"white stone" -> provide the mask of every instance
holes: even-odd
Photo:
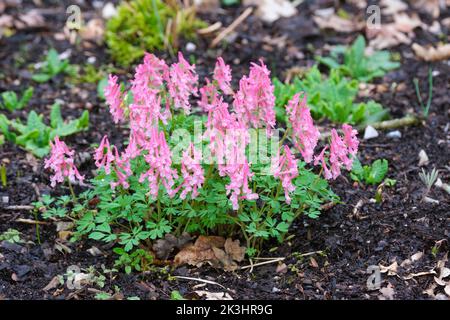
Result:
[[[422,149],[419,153],[419,161],[418,165],[419,167],[428,164],[429,160],[429,159],[425,151]]]
[[[102,17],[105,19],[109,19],[117,15],[117,11],[113,4],[111,2],[107,2],[109,3],[106,3],[102,10]]]
[[[4,204],[8,204],[9,202],[9,196],[2,196],[2,201]]]
[[[365,130],[364,135],[364,139],[367,140],[378,137],[379,135],[379,134],[376,129],[369,125],[368,125]]]
[[[396,131],[392,131],[386,134],[388,135],[385,135],[389,138],[397,139],[402,137],[402,135],[400,131],[398,130],[394,130]]]
[[[188,42],[186,45],[186,51],[190,52],[194,52],[196,49],[196,45],[193,43],[192,42]]]

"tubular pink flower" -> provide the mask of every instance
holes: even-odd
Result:
[[[140,101],[145,101],[146,97],[149,93],[149,91],[154,91],[159,92],[165,80],[169,79],[169,68],[164,60],[158,58],[152,54],[145,53],[144,59],[142,64],[138,65],[135,70],[135,74],[132,83],[132,90],[134,99]]]
[[[342,128],[344,135],[344,142],[346,145],[349,153],[352,157],[352,160],[355,155],[356,155],[358,150],[359,142],[356,136],[358,132],[351,127],[351,126],[347,124],[342,124]],[[346,168],[349,170],[352,168],[348,169],[348,167]]]
[[[260,65],[253,63],[251,64],[249,77],[245,76],[239,81],[239,90],[234,96],[233,106],[239,118],[242,118],[245,124],[252,127],[257,128],[265,127],[269,129],[275,127],[275,112],[274,108],[275,104],[274,87],[271,82],[270,77],[270,72],[260,59]]]
[[[227,194],[230,194],[230,200],[232,204],[233,210],[239,210],[239,199],[253,200],[258,199],[259,196],[250,189],[248,183],[250,178],[252,178],[253,174],[250,170],[249,164],[246,159],[241,163],[227,164],[224,170],[226,174],[230,179],[230,183],[224,187],[226,187]]]
[[[348,154],[348,150],[346,145],[339,135],[335,129],[332,129],[331,132],[330,153],[329,160],[331,166],[331,170],[333,175],[333,179],[335,179],[341,174],[340,168],[343,163],[346,166],[348,170],[351,170],[352,160],[349,159]]]
[[[199,89],[200,95],[200,100],[198,104],[205,112],[208,112],[214,109],[218,102],[219,97],[218,96],[216,88],[206,77],[206,85]]]
[[[69,149],[66,144],[62,141],[60,141],[58,136],[56,136],[53,143],[50,141],[51,151],[50,158],[45,159],[45,163],[44,168],[50,168],[54,173],[51,177],[51,186],[55,187],[57,182],[60,183],[64,182],[66,176],[70,182],[75,182],[77,178],[82,185],[85,177],[80,175],[74,163],[73,157],[75,152]]]
[[[222,91],[224,93],[228,95],[229,95],[233,94],[233,91],[231,87],[231,79],[232,81],[231,69],[229,65],[225,64],[225,63],[222,57],[219,57],[217,60],[214,71],[214,75],[213,76],[214,80],[216,80],[219,87]]]
[[[174,194],[174,190],[172,188],[174,184],[174,180],[177,176],[176,170],[172,169],[171,166],[172,162],[170,150],[165,138],[164,132],[159,132],[157,128],[153,127],[145,146],[147,153],[144,157],[150,168],[140,176],[139,181],[142,182],[146,179],[149,181],[150,193],[155,199],[158,195],[159,187],[159,182],[161,182],[171,198]]]
[[[117,148],[115,146],[113,147],[114,153],[115,163],[114,170],[116,174],[118,181],[116,182],[111,182],[110,185],[112,189],[120,185],[125,189],[129,189],[129,184],[127,181],[127,179],[132,173],[129,161],[130,160],[125,158],[123,153],[121,158],[120,156],[119,156]]]
[[[110,108],[110,112],[113,118],[114,123],[118,123],[124,120],[124,111],[122,107],[121,108],[123,98],[118,81],[118,76],[109,75],[108,83],[104,90],[105,99]]]
[[[187,115],[190,111],[191,106],[189,102],[189,98],[191,94],[197,96],[198,87],[197,89],[198,76],[195,72],[195,65],[190,65],[184,58],[181,52],[178,52],[178,63],[171,64],[169,74],[170,74],[170,78],[168,82],[168,87],[169,93],[174,103],[175,109],[182,108]]]
[[[144,62],[136,67],[136,71],[132,83],[131,91],[133,94],[133,103],[130,107],[130,113],[134,112],[133,117],[133,121],[136,117],[136,113],[138,113],[141,128],[143,125],[142,121],[149,122],[151,126],[161,120],[165,123],[170,115],[169,104],[166,104],[166,109],[162,112],[161,103],[161,98],[159,94],[163,89],[164,80],[169,80],[169,68],[164,61],[159,59],[153,55],[146,53],[144,58]]]
[[[200,163],[201,154],[197,151],[192,143],[188,146],[188,149],[184,151],[181,164],[181,169],[183,180],[182,184],[178,187],[175,193],[181,188],[183,189],[180,195],[180,199],[185,199],[188,193],[191,192],[191,198],[193,199],[198,196],[198,188],[201,188],[205,180],[204,175],[204,171]]]
[[[273,169],[273,173],[274,177],[281,179],[282,184],[285,194],[286,203],[290,204],[291,200],[289,193],[295,191],[296,187],[292,184],[292,180],[296,178],[298,175],[297,161],[290,151],[289,147],[285,145],[284,148],[284,155],[281,156]]]
[[[318,156],[315,156],[314,163],[314,165],[318,165],[320,161],[322,167],[325,179],[329,180],[332,179],[333,176],[331,172],[328,168],[324,156],[325,158],[325,152],[328,148],[328,146],[327,146],[323,148],[321,152]]]
[[[300,94],[296,94],[288,103],[286,107],[287,114],[293,130],[293,142],[295,146],[300,152],[306,163],[313,161],[314,150],[317,144],[320,134],[317,128],[314,126],[312,117],[311,117],[309,108],[306,107],[306,95],[304,95],[301,103],[299,104]]]
[[[110,144],[107,136],[105,135],[101,141],[101,142],[98,148],[96,149],[94,157],[95,161],[95,165],[100,169],[102,167],[104,168],[106,173],[110,175],[110,164],[114,161],[114,157],[111,151]]]

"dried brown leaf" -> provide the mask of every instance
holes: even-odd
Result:
[[[379,267],[380,267],[380,271],[381,273],[385,273],[387,272],[389,276],[397,275],[398,264],[395,260],[395,262],[388,266],[387,267],[380,264]]]
[[[422,27],[424,25],[417,14],[409,15],[405,13],[398,13],[394,15],[394,22],[392,23],[385,24],[378,28],[366,28],[366,34],[369,39],[373,39],[369,42],[369,46],[373,49],[379,50],[395,46],[401,44],[410,44],[413,36],[413,30],[418,27]]]
[[[225,251],[232,259],[238,262],[244,261],[243,260],[245,256],[245,252],[246,248],[245,247],[241,247],[240,244],[239,240],[234,240],[234,242],[231,238],[227,238],[224,245]]]
[[[431,46],[427,48],[424,47],[416,43],[415,42],[412,46],[412,47],[417,57],[423,60],[428,61],[436,61],[445,60],[450,58],[450,44],[439,44],[436,48]]]
[[[445,293],[450,297],[450,283],[446,285],[444,289]]]
[[[382,295],[383,296],[379,296],[379,299],[382,300],[392,300],[394,299],[395,291],[393,287],[389,282],[387,286],[387,287],[382,288],[379,290]]]
[[[44,291],[48,291],[57,288],[60,284],[60,280],[58,276],[56,276],[51,279],[51,280],[42,290]]]
[[[244,0],[243,3],[244,6],[258,6],[255,14],[257,16],[262,20],[268,23],[272,23],[279,19],[283,17],[291,17],[297,13],[295,6],[290,1],[286,0]]]
[[[186,246],[176,255],[174,261],[175,265],[187,264],[199,266],[205,263],[208,263],[216,267],[221,267],[226,271],[232,271],[238,268],[236,261],[241,261],[244,259],[245,251],[245,247],[241,247],[238,240],[233,241],[232,239],[225,240],[224,238],[215,236],[200,236],[193,245]]]
[[[96,42],[96,43],[100,44],[103,42],[104,32],[104,24],[102,19],[95,18],[97,19],[91,19],[80,31],[80,36],[83,40]]]
[[[197,290],[198,291],[193,291],[200,297],[205,297],[207,301],[208,300],[233,300],[233,298],[226,292],[211,292],[207,291]]]
[[[333,13],[332,15],[326,16],[320,16],[316,15],[312,17],[314,21],[321,29],[332,29],[338,32],[342,32],[346,33],[358,31],[363,30],[365,26],[365,22],[354,20],[348,20],[340,17]]]
[[[438,18],[440,15],[440,5],[439,0],[414,0],[413,3],[414,8],[421,10],[428,13],[429,14],[434,18]]]
[[[405,11],[408,7],[408,5],[404,2],[400,0],[382,0],[380,1],[381,9],[382,13],[385,15],[392,15],[402,11]]]
[[[40,28],[45,26],[45,20],[43,16],[36,10],[30,10],[29,12],[22,14],[19,15],[17,20],[14,21],[14,24],[15,28],[21,30],[21,29],[34,28]]]

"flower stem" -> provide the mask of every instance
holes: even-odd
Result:
[[[74,203],[78,202],[77,199],[76,195],[73,188],[72,183],[71,184],[70,180],[68,180],[68,184],[70,192],[73,198]]]

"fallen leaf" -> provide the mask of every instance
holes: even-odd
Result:
[[[416,273],[412,273],[402,278],[405,280],[409,280],[413,278],[421,276],[430,275],[436,274],[437,273],[434,270],[428,271]]]
[[[387,300],[392,300],[394,299],[395,291],[393,287],[389,282],[387,286],[387,287],[382,288],[379,290],[382,295],[383,296],[379,296],[379,299],[382,300],[389,299]]]
[[[63,241],[67,241],[67,240],[73,233],[72,231],[62,230],[64,231],[59,231],[58,234],[58,238]]]
[[[88,254],[89,252],[92,256],[96,256],[103,255],[103,252],[99,249],[96,247],[94,246],[87,250]]]
[[[240,262],[244,260],[246,247],[241,247],[240,244],[239,240],[234,240],[234,242],[231,238],[227,238],[224,245],[225,251],[232,259],[238,262]]]
[[[409,8],[407,4],[400,0],[381,0],[380,2],[381,10],[384,15],[392,15],[405,10]]]
[[[380,271],[381,273],[385,273],[387,272],[389,277],[390,276],[397,275],[398,264],[395,260],[395,262],[388,266],[387,267],[380,264],[379,267],[380,267]]]
[[[342,18],[335,14],[333,9],[332,13],[327,12],[318,15],[316,10],[316,13],[313,17],[314,22],[322,29],[332,29],[338,32],[342,32],[347,33],[352,32],[359,31],[364,29],[366,25],[364,21],[354,20],[349,20]]]
[[[74,224],[73,222],[60,221],[56,221],[58,222],[55,222],[57,232],[62,231],[71,230],[73,228]]]
[[[100,45],[103,41],[104,33],[104,24],[102,19],[95,18],[97,19],[91,19],[80,31],[80,36],[82,40],[95,42]]]
[[[15,19],[14,24],[15,28],[20,30],[30,28],[40,28],[45,26],[45,20],[43,16],[36,10],[30,10],[29,12],[22,14],[20,14],[16,20]]]
[[[4,14],[0,16],[0,28],[9,28],[13,27],[14,23],[14,20],[12,16],[5,14]]]
[[[213,236],[199,236],[194,244],[189,245],[185,247],[174,257],[174,265],[188,264],[196,266],[200,266],[205,263],[209,263],[215,267],[220,267],[227,271],[232,271],[238,268],[236,261],[241,261],[244,259],[245,251],[245,247],[241,247],[238,240],[225,239],[221,237]]]
[[[61,284],[59,276],[56,276],[51,279],[51,281],[41,290],[46,291],[48,291],[56,288]]]
[[[213,247],[212,249],[214,253],[216,259],[220,262],[222,266],[225,271],[234,271],[238,269],[238,266],[236,262],[234,262],[230,255],[229,255],[223,250],[216,247]]]
[[[412,47],[417,57],[423,60],[428,61],[436,61],[445,60],[450,58],[450,44],[440,44],[439,43],[437,47],[430,46],[426,48],[416,43],[415,42],[412,46]]]
[[[276,272],[279,273],[283,273],[283,274],[287,272],[287,265],[284,263],[282,263],[278,265],[276,269]]]
[[[425,150],[421,149],[418,155],[419,159],[419,160],[418,166],[420,167],[428,164],[429,163],[429,159]]]
[[[233,300],[233,299],[228,293],[224,292],[213,292],[197,290],[198,291],[193,291],[200,297],[205,297],[207,301],[208,300]]]
[[[412,263],[413,262],[420,260],[423,256],[423,252],[419,252],[421,251],[418,252],[411,256]]]
[[[297,10],[294,5],[290,1],[286,0],[244,0],[243,3],[244,6],[257,6],[257,11],[256,9],[255,15],[265,22],[272,23],[279,19],[283,17],[285,18],[290,17],[296,14]]]
[[[435,293],[434,292],[437,286],[433,283],[434,284],[431,284],[429,288],[423,291],[423,293],[428,295],[429,296],[433,298],[435,297]]]
[[[445,293],[450,297],[450,283],[446,285],[444,289]]]
[[[160,239],[156,241],[153,245],[153,249],[156,253],[156,257],[160,259],[167,260],[171,252],[176,248],[180,250],[188,244],[193,238],[187,233],[185,232],[178,238],[171,234],[166,234],[164,239]]]
[[[417,0],[413,1],[413,7],[417,9],[422,10],[425,12],[429,13],[433,18],[438,18],[440,15],[440,5],[439,0]]]
[[[413,30],[418,27],[422,27],[424,25],[417,14],[409,15],[405,13],[399,13],[394,15],[394,22],[382,25],[379,27],[366,28],[366,35],[370,40],[369,47],[376,50],[379,50],[395,46],[401,44],[411,44],[411,39],[414,35]]]
[[[314,268],[318,268],[319,266],[316,260],[312,257],[310,257],[310,265]]]

